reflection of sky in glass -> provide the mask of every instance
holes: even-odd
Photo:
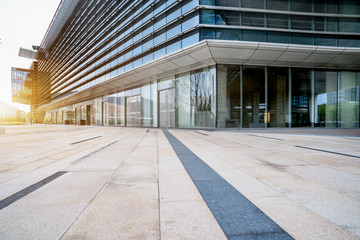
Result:
[[[326,98],[327,94],[325,93],[321,94],[320,94],[316,96],[316,101],[317,105],[319,105],[326,104],[327,102],[327,96]]]

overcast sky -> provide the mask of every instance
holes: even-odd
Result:
[[[15,106],[19,106],[20,109],[29,111],[29,107],[25,105],[11,103],[11,67],[29,68],[32,61],[18,56],[19,46],[32,49],[32,45],[40,45],[43,38],[61,0],[0,0],[0,67],[0,100],[10,103]]]

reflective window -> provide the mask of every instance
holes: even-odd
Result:
[[[215,39],[215,29],[207,28],[201,28],[200,33],[200,40],[211,39]]]
[[[182,14],[186,13],[197,6],[197,1],[195,0],[186,0],[188,1],[183,1],[182,4]]]
[[[258,128],[265,127],[265,67],[252,67],[244,66],[243,71],[243,114],[242,119],[244,128]]]
[[[287,0],[267,0],[267,9],[274,10],[288,11],[289,9],[289,1]]]
[[[310,108],[311,86],[311,70],[301,69],[292,69],[292,111],[291,115],[292,119],[292,127],[298,127],[311,126],[310,119]]]
[[[170,54],[177,51],[181,49],[181,41],[180,39],[176,39],[167,43],[167,47],[166,48],[167,54]]]
[[[206,5],[215,6],[215,0],[200,0],[200,5]]]
[[[323,71],[315,71],[315,100],[314,98],[315,104],[315,110],[314,108],[315,116],[315,127],[327,127],[332,128],[336,127],[337,109],[337,72]]]
[[[245,26],[260,27],[264,27],[264,14],[262,13],[252,13],[244,12],[241,14],[242,20],[242,25]]]
[[[278,14],[267,14],[267,27],[270,28],[277,28],[288,29],[289,26],[288,21],[289,23],[288,18],[289,18],[288,15]]]
[[[241,104],[240,83],[240,66],[222,65],[218,65],[217,69],[218,83],[218,127],[223,128],[236,128],[240,127]]]
[[[200,13],[200,23],[203,24],[215,24],[215,11],[213,10],[202,9]]]
[[[195,31],[190,32],[182,36],[181,45],[182,48],[185,48],[194,44],[198,42],[199,42],[199,35],[198,31],[195,30]]]
[[[176,7],[171,9],[171,11],[167,12],[167,21],[168,23],[179,17],[181,14],[181,10],[180,6],[178,6]]]
[[[342,71],[344,72],[340,72],[339,87],[339,127],[344,128],[359,128],[359,111],[360,89],[360,72]]]
[[[291,11],[302,12],[312,12],[312,0],[291,0]]]
[[[240,7],[240,0],[216,0],[216,6],[220,6],[235,7]]]
[[[360,15],[360,5],[358,0],[341,0],[339,6],[339,13],[342,14],[347,14]]]
[[[264,5],[265,1],[263,0],[241,0],[241,7],[245,8],[249,8],[264,9],[265,7]]]
[[[293,44],[297,44],[310,45],[314,45],[314,37],[312,35],[308,34],[302,34],[292,33],[291,42]]]
[[[288,68],[284,68],[268,67],[268,98],[267,102],[268,106],[268,112],[266,118],[268,125],[268,127],[288,127],[289,123],[286,118],[288,114],[288,72]]]
[[[146,127],[150,127],[152,122],[151,115],[151,101],[150,84],[146,84],[141,87],[141,125]]]
[[[176,123],[175,121],[176,127],[189,127],[193,126],[192,120],[192,112],[190,92],[190,73],[186,73],[178,76],[177,75],[176,82]]]
[[[343,32],[358,33],[360,32],[360,18],[340,18],[339,21],[339,32]]]
[[[182,19],[182,30],[183,32],[199,24],[199,16],[195,12],[193,13],[188,15]]]
[[[237,29],[226,29],[218,28],[220,29],[216,29],[216,39],[227,40],[241,40],[241,30]]]
[[[261,31],[243,30],[243,40],[246,41],[266,42],[266,32]]]
[[[270,30],[267,35],[268,41],[268,42],[281,43],[290,43],[290,37],[289,33],[274,32],[270,32]]]
[[[323,35],[325,36],[319,35],[317,35],[315,39],[315,45],[326,46],[337,46],[337,40],[336,36],[331,36]]]
[[[216,24],[219,25],[240,25],[240,14],[239,12],[231,11],[216,11]]]
[[[175,36],[180,33],[181,33],[181,25],[178,21],[177,23],[173,24],[170,26],[166,28],[167,32],[167,39],[169,39]]]
[[[304,16],[298,16],[294,15],[292,16],[291,17],[291,27],[292,29],[303,30],[312,30],[312,17]]]

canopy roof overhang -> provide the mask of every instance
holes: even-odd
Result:
[[[63,98],[46,105],[41,106],[38,110],[42,111],[46,111],[73,104],[99,97],[133,87],[159,79],[165,78],[196,69],[217,64],[237,64],[282,67],[321,68],[328,69],[360,70],[360,48],[336,47],[313,46],[256,42],[214,40],[204,40],[189,47],[146,64],[82,91]]]

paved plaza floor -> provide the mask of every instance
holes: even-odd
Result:
[[[49,125],[34,125],[30,126],[6,126],[4,135],[0,135],[0,239],[197,239],[356,239],[360,239],[360,130],[294,129],[262,129],[230,130],[166,129]]]

